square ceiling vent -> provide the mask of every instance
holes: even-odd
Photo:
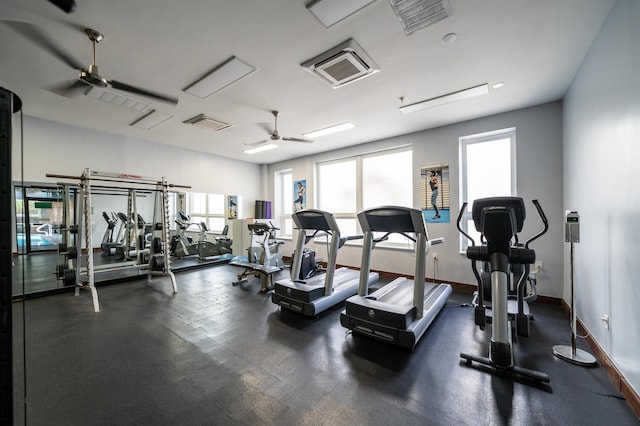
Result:
[[[414,32],[434,24],[452,15],[449,0],[389,0],[390,5],[400,20],[406,35],[409,36]]]
[[[335,88],[340,87],[380,71],[375,63],[354,40],[350,39],[343,43],[301,64],[300,65]]]
[[[188,124],[199,127],[215,131],[219,131],[227,128],[232,125],[210,117],[208,117],[203,114],[200,114],[187,120],[183,121],[184,124]]]

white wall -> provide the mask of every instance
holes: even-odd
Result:
[[[640,66],[640,4],[637,0],[617,0],[569,90],[564,103],[564,150],[565,208],[579,211],[581,218],[581,242],[575,246],[575,280],[578,316],[632,385],[636,392],[640,394],[640,363],[637,356],[640,343],[640,275],[638,267],[638,254],[640,250],[640,189],[637,169],[640,156],[640,84],[638,78]],[[569,262],[567,264],[564,298],[569,301]],[[606,330],[600,318],[606,314],[610,317],[610,331]]]
[[[169,183],[192,186],[184,191],[238,195],[242,202],[242,213],[252,217],[254,210],[254,200],[263,198],[261,169],[259,165],[149,142],[43,120],[26,116],[24,120],[24,181],[52,183],[59,182],[75,182],[46,177],[46,173],[65,175],[80,176],[85,168],[102,171],[128,173],[156,177],[165,177]],[[21,180],[21,169],[20,124],[14,121],[12,156],[12,173],[14,182]],[[111,209],[102,205],[94,209],[93,222],[96,226],[92,238],[97,247],[107,225],[102,216],[102,210],[126,211],[126,196],[123,210],[118,205]],[[152,221],[152,215],[144,214],[145,220]]]
[[[517,136],[517,193],[527,201],[528,218],[522,236],[532,235],[542,227],[530,199],[538,198],[550,221],[550,231],[532,245],[544,267],[539,279],[539,292],[544,295],[558,297],[562,295],[563,268],[562,187],[562,102],[552,103],[389,139],[310,157],[270,165],[270,180],[276,171],[292,169],[294,180],[307,179],[308,207],[314,207],[314,164],[319,161],[350,156],[397,146],[411,144],[413,148],[414,176],[414,207],[419,208],[418,203],[420,180],[420,166],[436,162],[448,162],[450,166],[452,217],[450,224],[429,224],[430,237],[446,237],[445,245],[437,246],[439,278],[456,282],[475,284],[469,261],[459,253],[459,233],[456,228],[455,221],[460,204],[459,195],[458,137],[516,126]],[[403,274],[413,274],[414,260],[407,252],[381,249],[376,251],[371,268]],[[338,264],[360,267],[361,252],[360,248],[345,246],[340,250]],[[294,241],[284,246],[285,253],[292,252]],[[427,275],[432,276],[432,265],[430,260]],[[324,248],[317,247],[317,251],[323,256]]]

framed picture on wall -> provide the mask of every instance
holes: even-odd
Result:
[[[227,219],[237,219],[238,215],[237,196],[233,195],[230,195],[225,198],[227,198],[226,205],[226,213]]]
[[[294,212],[302,210],[306,208],[306,180],[299,180],[294,182]]]
[[[448,163],[435,163],[427,165],[421,167],[421,195],[420,197],[421,209],[426,222],[431,223],[450,223],[450,191],[449,168]]]

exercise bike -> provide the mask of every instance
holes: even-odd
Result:
[[[273,273],[283,270],[283,255],[280,248],[284,241],[277,240],[275,234],[278,229],[271,223],[254,223],[248,225],[251,238],[250,246],[247,250],[248,257],[244,258],[240,256],[231,260],[230,264],[236,266],[240,266],[246,269],[242,273],[238,274],[237,280],[232,283],[235,286],[247,281],[247,277],[252,275],[260,278],[260,292],[264,293],[273,289]]]
[[[491,318],[492,333],[488,357],[464,353],[459,354],[470,365],[472,361],[492,367],[501,372],[509,372],[543,382],[549,382],[549,376],[545,373],[517,366],[513,364],[512,330],[515,329],[516,335],[529,336],[530,313],[526,301],[526,291],[530,265],[535,262],[535,251],[528,246],[548,230],[548,222],[538,200],[532,201],[544,225],[544,229],[522,244],[518,243],[518,235],[522,230],[526,216],[524,201],[519,197],[493,197],[476,200],[473,205],[472,216],[476,230],[481,234],[481,245],[476,245],[474,239],[462,230],[460,225],[467,203],[463,204],[457,222],[459,231],[472,242],[465,255],[472,261],[472,269],[478,283],[477,305],[474,310],[475,324],[484,329],[488,316]],[[488,308],[485,304],[487,273],[479,274],[476,262],[484,262],[490,272],[488,278],[490,283],[491,315],[486,314]],[[515,287],[510,286],[512,278],[516,283]]]

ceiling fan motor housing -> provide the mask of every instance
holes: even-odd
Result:
[[[93,86],[102,87],[107,87],[108,85],[106,79],[102,77],[99,73],[97,65],[91,64],[86,70],[84,69],[80,71],[79,78],[83,81]]]

